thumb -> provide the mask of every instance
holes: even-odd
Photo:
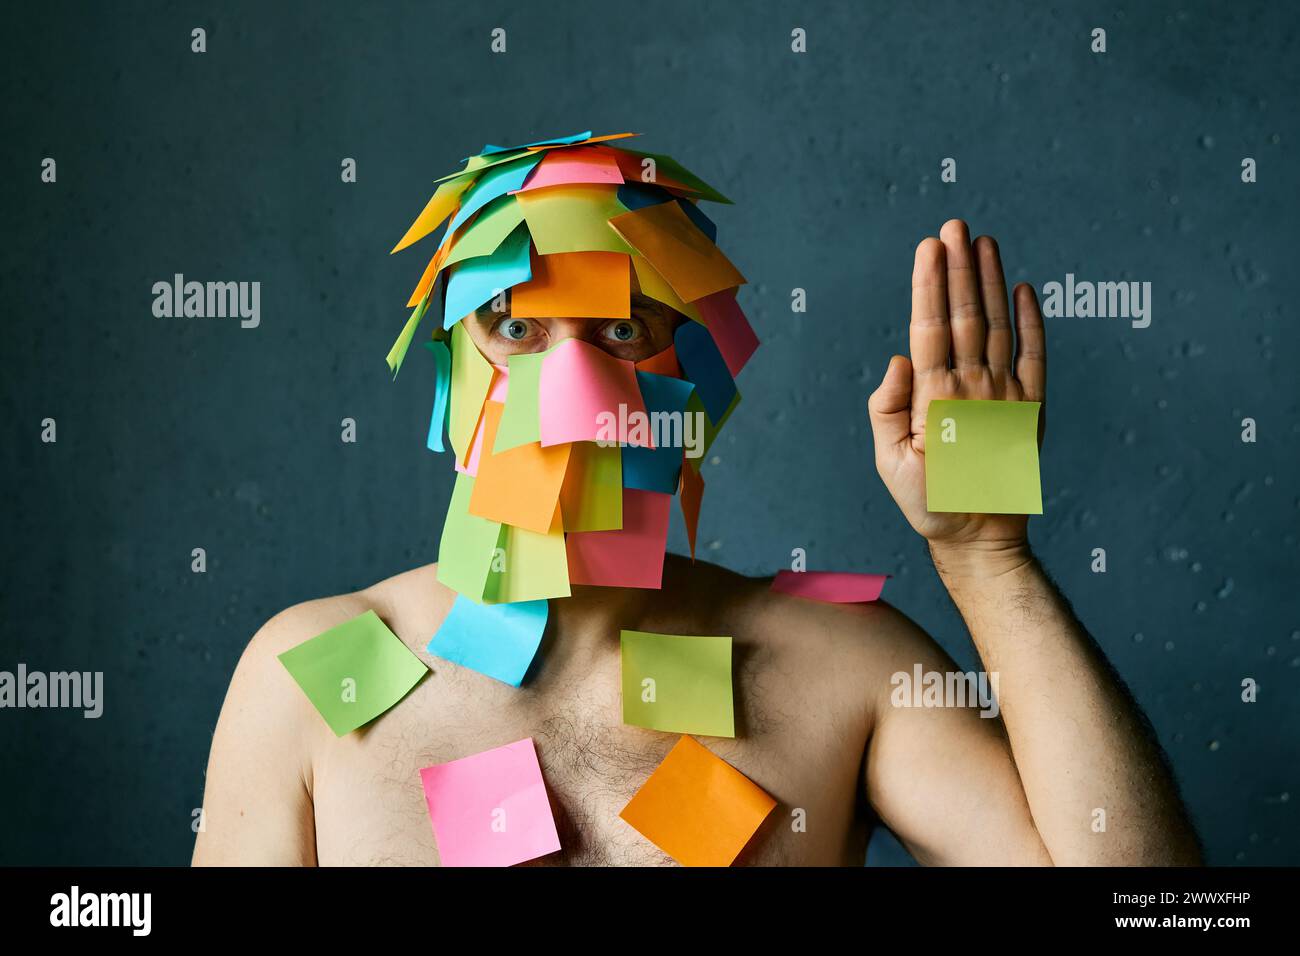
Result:
[[[909,358],[896,354],[891,359],[880,385],[869,399],[868,408],[876,448],[877,456],[887,453],[892,455],[910,436],[912,385],[912,366]]]

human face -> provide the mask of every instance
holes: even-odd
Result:
[[[567,338],[578,339],[600,348],[616,358],[639,362],[661,352],[672,344],[674,330],[686,317],[635,290],[631,298],[629,318],[604,319],[567,317],[517,318],[511,315],[508,302],[505,312],[493,312],[490,303],[464,319],[465,329],[486,359],[495,365],[506,365],[510,355],[543,352]]]

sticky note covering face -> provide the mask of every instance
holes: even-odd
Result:
[[[621,649],[623,723],[635,726],[676,733],[734,737],[731,637],[666,635],[624,629],[620,634]]]
[[[601,349],[580,340],[571,338],[563,341],[549,352],[543,361],[539,387],[539,409],[541,444],[547,446],[566,442],[608,440],[627,442],[634,438],[626,426],[635,411],[644,416],[646,411],[633,363],[610,355]],[[645,446],[647,442],[637,440],[636,444]]]
[[[419,770],[442,866],[510,866],[558,851],[560,844],[533,740],[529,738],[498,748]]]
[[[337,736],[341,736],[369,722],[398,703],[429,669],[384,624],[374,611],[370,610],[281,654],[278,658]]]
[[[459,594],[449,614],[427,647],[429,653],[517,687],[521,684],[537,652],[548,619],[548,601],[542,600],[495,605],[479,604]]]
[[[693,739],[683,736],[620,814],[626,822],[683,866],[729,866],[777,804],[763,789]]]
[[[623,492],[622,529],[615,531],[596,531],[566,534],[569,580],[573,584],[656,589],[662,587],[662,575],[672,499],[669,495],[625,488]]]
[[[1037,437],[1039,402],[967,400],[932,400],[927,411],[925,445],[927,507],[930,512],[1001,514],[1042,514]]]
[[[782,570],[775,576],[770,590],[798,596],[826,603],[865,603],[879,600],[887,575],[840,572],[793,571]]]
[[[569,444],[544,447],[535,442],[498,452],[493,451],[504,405],[488,400],[484,405],[483,422],[483,445],[469,506],[470,514],[544,534],[551,528],[554,521],[570,452]]]

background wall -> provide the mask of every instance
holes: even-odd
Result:
[[[1296,247],[1297,23],[1287,4],[955,4],[605,3],[32,4],[8,12],[3,37],[3,321],[0,668],[103,670],[107,707],[98,721],[67,711],[0,711],[0,863],[187,863],[211,732],[239,650],[263,621],[292,602],[353,589],[433,558],[453,472],[425,447],[433,362],[417,349],[394,384],[383,362],[425,258],[387,254],[443,175],[480,147],[581,130],[643,132],[636,145],[673,154],[738,202],[711,210],[726,250],[752,281],[741,296],[765,344],[739,383],[747,398],[716,448],[701,531],[704,557],[748,573],[772,573],[804,546],[814,567],[892,571],[887,597],[925,625],[966,668],[976,659],[931,567],[873,472],[864,404],[892,352],[905,350],[912,248],[952,215],[1000,238],[1010,280],[1119,279],[1153,283],[1151,327],[1104,319],[1051,320],[1050,428],[1042,467],[1047,515],[1032,524],[1036,548],[1153,719],[1216,864],[1299,864],[1297,537]],[[261,327],[241,330],[236,319],[155,319],[151,285],[178,272],[197,280],[261,281]],[[1108,30],[1108,53],[1089,52],[1091,28]],[[492,28],[507,29],[508,53],[489,53]],[[1240,183],[1244,156],[1258,160],[1259,183]],[[339,442],[341,418],[358,421],[357,444]],[[1109,573],[1089,573],[1094,547],[1107,549]],[[942,158],[958,160],[958,183],[939,182]],[[57,159],[58,183],[40,183],[42,158]],[[790,313],[792,288],[807,289],[808,313]],[[208,573],[190,573],[192,548],[207,549]],[[807,29],[808,53],[791,53],[791,28]],[[1240,701],[1242,678],[1259,681],[1258,703]],[[208,30],[208,53],[189,51],[195,26]],[[340,182],[342,158],[358,160],[358,182]],[[57,444],[40,442],[43,418],[57,419]],[[1245,416],[1258,421],[1258,443],[1239,438]],[[902,856],[884,843],[876,863]]]

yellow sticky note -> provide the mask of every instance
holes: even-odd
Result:
[[[495,370],[479,351],[461,323],[456,323],[451,332],[451,381],[448,434],[458,463],[464,467],[484,403],[490,390]]]
[[[735,737],[732,678],[732,638],[728,636],[702,636],[662,634],[623,629],[620,633],[623,722],[627,724],[662,731],[728,737]]]
[[[617,187],[613,185],[563,185],[516,194],[535,248],[540,255],[574,252],[599,251],[631,254],[633,250],[608,223],[611,218],[626,212],[626,208],[617,200]]]
[[[994,514],[1042,514],[1042,504],[1037,439],[1040,404],[1036,402],[932,399],[927,412],[925,440],[925,462],[928,511],[935,512]]]
[[[615,445],[603,447],[594,442],[583,441],[570,443],[571,452],[567,471],[560,495],[561,511],[564,531],[572,532],[619,530],[623,525],[622,507],[623,495],[622,472],[622,449]]]

